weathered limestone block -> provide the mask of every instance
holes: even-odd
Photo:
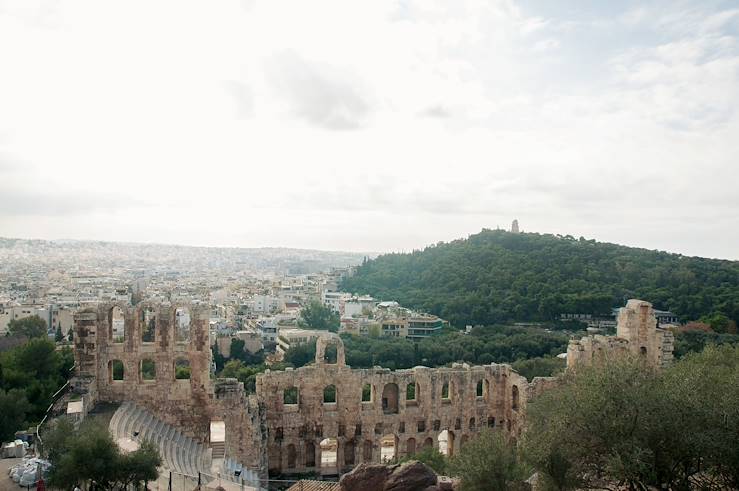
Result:
[[[401,491],[422,490],[426,488],[437,484],[437,476],[431,468],[421,462],[415,461],[410,461],[394,468],[385,482],[383,490],[388,491]]]
[[[349,473],[342,476],[340,480],[340,489],[343,491],[376,491],[383,490],[386,482],[391,471],[391,467],[387,465],[362,463]]]

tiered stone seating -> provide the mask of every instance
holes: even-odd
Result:
[[[137,441],[149,440],[159,448],[164,467],[174,472],[191,476],[197,476],[199,472],[210,473],[209,453],[207,448],[195,440],[182,434],[179,430],[160,420],[151,412],[130,402],[124,402],[110,420],[109,429],[115,439],[128,438]],[[133,436],[135,432],[139,432],[137,436]]]

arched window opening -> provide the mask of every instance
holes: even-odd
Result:
[[[344,445],[344,463],[346,466],[355,465],[355,445],[354,440],[348,440]]]
[[[324,352],[324,356],[323,361],[328,364],[337,364],[337,346],[335,343],[331,343],[326,346],[326,348]]]
[[[362,390],[362,402],[372,402],[372,388],[371,384],[364,384]]]
[[[304,465],[307,467],[315,467],[315,446],[313,442],[307,441],[305,444],[305,461]]]
[[[488,416],[488,422],[487,420],[488,427],[493,428],[495,427],[495,417],[490,416],[489,418]]]
[[[442,386],[442,391],[441,396],[442,400],[446,400],[446,401],[450,400],[450,395],[449,384],[448,382],[444,382]]]
[[[298,404],[298,387],[290,387],[285,389],[284,388],[283,397],[283,404],[288,405],[294,405]]]
[[[337,460],[338,440],[331,438],[326,438],[320,442],[321,456],[321,468],[324,472],[329,471],[336,471],[337,467]]]
[[[142,312],[141,326],[142,334],[142,343],[151,343],[155,342],[156,316],[156,312],[150,307],[146,307]]]
[[[457,430],[461,430],[462,428],[462,421],[460,418],[456,418],[455,423],[455,429]]]
[[[427,437],[424,441],[423,445],[423,449],[426,449],[433,448],[433,440],[431,437]]]
[[[110,378],[111,381],[124,381],[124,366],[122,360],[113,360],[109,362]]]
[[[287,469],[293,469],[296,467],[296,463],[297,453],[296,448],[294,444],[288,444],[286,451],[287,451]]]
[[[407,456],[411,456],[415,455],[416,451],[416,440],[413,438],[409,438],[406,443],[406,454]]]
[[[145,359],[141,361],[140,369],[141,381],[154,381],[156,378],[156,371],[155,362],[150,359]]]
[[[647,348],[643,346],[640,349],[640,355],[644,357],[646,357],[647,353]]]
[[[380,455],[382,463],[386,463],[395,462],[397,455],[397,448],[395,436],[391,434],[387,434],[389,435],[384,435],[381,439],[381,448]]]
[[[483,380],[479,380],[477,383],[476,390],[476,397],[483,397],[484,395],[484,387]]]
[[[399,389],[396,383],[391,383],[385,385],[383,389],[382,398],[382,406],[384,414],[398,414],[398,395]]]
[[[115,343],[123,343],[125,339],[125,316],[123,310],[118,306],[114,306],[111,310],[109,316],[109,338]]]
[[[438,437],[438,446],[440,453],[448,457],[452,457],[454,453],[454,432],[447,430],[443,430]]]
[[[180,307],[175,310],[175,330],[176,342],[181,343],[188,343],[190,340],[191,317],[189,309],[185,307]]]
[[[517,386],[513,384],[512,389],[512,409],[516,412],[519,408],[519,390]]]
[[[417,401],[417,395],[418,389],[416,381],[411,383],[407,384],[406,389],[406,401],[410,401],[415,402]]]
[[[367,462],[368,463],[372,462],[373,454],[373,445],[372,441],[368,440],[366,440],[363,444],[363,453],[362,451],[363,458],[363,462]]]
[[[175,373],[175,380],[189,380],[191,375],[191,371],[190,364],[188,360],[183,358],[178,358],[175,362],[175,367],[174,365]]]
[[[469,428],[470,430],[474,430],[476,425],[476,421],[474,417],[471,417],[469,421]]]
[[[335,385],[330,385],[325,387],[323,393],[323,403],[337,403],[337,396],[336,389]]]

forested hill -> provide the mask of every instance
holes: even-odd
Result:
[[[531,233],[516,234],[498,230],[485,230],[468,238],[430,246],[420,252],[387,254],[365,262],[353,277],[346,279],[340,287],[345,291],[370,294],[382,300],[395,300],[404,305],[434,313],[459,326],[470,324],[491,324],[508,321],[553,320],[561,313],[608,313],[612,307],[623,305],[628,298],[638,298],[650,301],[659,309],[670,310],[686,321],[711,316],[739,321],[739,262],[691,257],[575,238]]]

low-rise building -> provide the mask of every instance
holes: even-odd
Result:
[[[277,338],[277,351],[283,354],[288,351],[290,347],[297,346],[308,343],[313,343],[320,337],[329,337],[333,334],[327,331],[293,328],[280,328],[278,337]]]

